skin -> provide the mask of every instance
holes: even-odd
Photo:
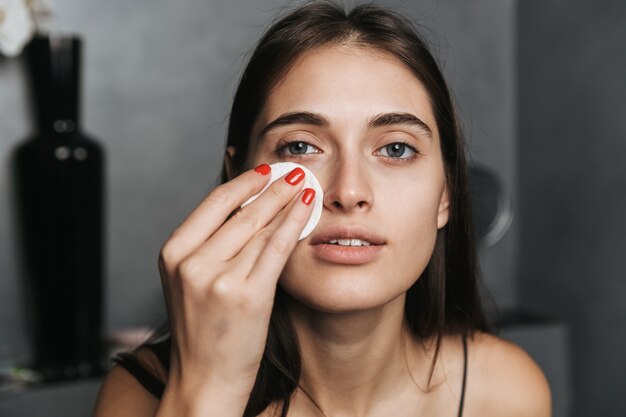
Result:
[[[350,45],[330,45],[306,53],[272,91],[253,128],[250,151],[244,168],[284,161],[299,162],[314,172],[325,192],[323,212],[317,231],[330,223],[358,223],[378,232],[387,242],[378,260],[358,266],[326,263],[312,256],[310,237],[296,241],[312,208],[299,202],[301,188],[278,180],[261,196],[222,225],[223,220],[242,202],[262,189],[268,179],[252,171],[233,172],[231,159],[237,149],[228,148],[224,161],[231,180],[213,191],[168,239],[161,252],[159,262],[174,342],[168,377],[148,349],[139,353],[168,382],[161,402],[150,396],[126,370],[114,366],[100,390],[95,416],[241,416],[255,377],[263,349],[276,284],[283,286],[300,345],[302,361],[301,386],[293,395],[289,416],[455,416],[458,410],[464,358],[459,338],[446,335],[429,390],[426,383],[433,354],[433,341],[414,341],[402,322],[405,293],[420,275],[431,257],[437,232],[448,220],[449,201],[438,133],[426,90],[410,71],[392,56]],[[464,416],[550,416],[549,387],[540,369],[525,352],[513,344],[479,332],[468,343],[468,380]],[[325,127],[304,123],[284,125],[261,136],[265,126],[281,115],[294,111],[315,113],[327,119]],[[370,118],[388,112],[413,114],[430,130],[399,124],[369,129]],[[289,148],[277,155],[275,144],[285,140],[306,142],[304,158],[289,156]],[[418,153],[406,148],[387,147],[399,140],[408,142]],[[262,415],[271,416],[280,404],[273,404]]]

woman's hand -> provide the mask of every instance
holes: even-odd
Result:
[[[277,281],[311,213],[311,206],[304,203],[304,197],[310,204],[315,192],[309,189],[301,191],[305,172],[297,168],[290,173],[271,184],[261,196],[242,209],[238,209],[241,204],[264,187],[270,176],[251,170],[214,189],[173,233],[161,249],[158,261],[172,334],[170,373],[166,390],[175,391],[179,399],[182,394],[188,404],[202,398],[220,402],[220,407],[214,408],[217,404],[202,404],[195,411],[206,413],[209,406],[213,410],[220,409],[237,416],[242,414],[254,383],[265,346]]]

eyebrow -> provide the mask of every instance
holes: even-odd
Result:
[[[283,114],[265,126],[258,135],[260,139],[277,127],[295,124],[302,124],[320,127],[327,127],[330,125],[329,121],[319,114],[308,112],[293,112]],[[379,127],[395,125],[404,125],[419,128],[428,138],[432,138],[432,131],[426,123],[416,116],[410,113],[385,113],[374,116],[368,123],[368,129],[373,129]]]
[[[425,133],[428,138],[432,138],[432,131],[426,123],[418,117],[409,113],[385,113],[375,116],[368,124],[368,128],[371,129],[378,127],[394,125],[401,125],[417,127]]]
[[[309,112],[292,112],[283,114],[265,126],[259,134],[259,137],[263,137],[272,130],[280,126],[283,126],[295,124],[303,124],[321,127],[328,127],[329,123],[325,118],[317,114]]]

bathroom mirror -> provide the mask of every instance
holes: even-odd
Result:
[[[489,247],[494,245],[503,238],[510,226],[513,218],[512,205],[510,196],[506,191],[499,177],[495,171],[481,164],[471,164],[469,168],[469,178],[474,228],[478,242],[480,247]]]

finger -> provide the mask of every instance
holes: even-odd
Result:
[[[311,215],[315,190],[306,188],[301,194],[301,196],[285,216],[284,220],[278,227],[262,250],[249,275],[248,282],[253,287],[260,293],[267,291],[274,292],[279,277],[288,259],[298,242],[299,236]],[[305,196],[309,203],[308,205],[303,202]]]
[[[285,208],[283,208],[273,220],[269,224],[254,235],[246,244],[239,253],[228,262],[227,269],[232,271],[231,276],[242,276],[244,280],[248,277],[254,265],[265,247],[269,242],[271,237],[282,223],[294,204],[296,204],[302,196],[305,190],[294,197]]]
[[[172,234],[167,243],[176,250],[178,260],[182,259],[202,245],[225,222],[229,215],[247,199],[261,190],[272,176],[262,174],[254,170],[248,170],[230,181],[219,186],[212,190]]]
[[[236,212],[234,216],[227,221],[198,251],[209,253],[216,259],[225,262],[233,258],[248,243],[250,239],[271,221],[281,209],[288,205],[304,184],[304,171],[300,168],[296,168],[273,183],[254,201]],[[299,181],[293,185],[289,182]]]

